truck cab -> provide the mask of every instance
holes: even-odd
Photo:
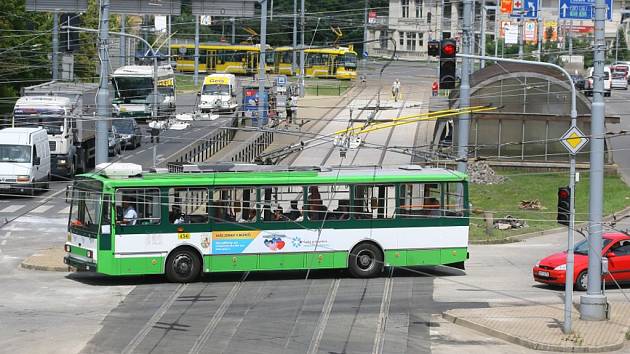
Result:
[[[154,67],[151,65],[131,65],[117,68],[112,75],[112,83],[115,93],[115,97],[112,102],[112,112],[115,117],[126,117],[146,120],[151,117],[153,112],[154,96],[157,102],[157,114],[160,119],[167,119],[175,115],[176,102],[175,78],[172,68],[168,65],[162,65],[158,67],[157,74],[157,83],[154,84]],[[157,92],[153,89],[157,86]]]
[[[233,112],[238,108],[237,94],[238,90],[237,86],[238,84],[235,75],[231,74],[212,74],[205,77],[203,85],[199,95],[200,99],[199,108],[202,113],[222,111],[229,111]]]
[[[47,133],[45,129],[41,128],[6,128],[0,131],[0,193],[13,192],[34,195],[39,191],[48,189],[48,186],[51,175],[51,166],[50,153]]]

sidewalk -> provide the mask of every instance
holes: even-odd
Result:
[[[42,250],[25,259],[20,265],[22,268],[34,270],[47,271],[55,271],[66,272],[71,271],[71,268],[62,261],[66,253],[62,244],[53,248]]]
[[[444,318],[456,324],[535,350],[567,352],[604,352],[617,350],[623,348],[630,325],[630,303],[623,302],[611,303],[611,319],[607,321],[581,321],[576,307],[572,311],[573,331],[569,336],[562,333],[562,326],[564,319],[563,304],[527,306],[484,308],[480,309],[461,309],[449,310],[442,314]]]

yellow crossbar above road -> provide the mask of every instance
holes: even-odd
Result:
[[[437,111],[411,115],[395,118],[390,122],[380,123],[372,125],[369,122],[361,126],[352,127],[334,132],[335,135],[344,134],[349,134],[356,135],[373,131],[424,120],[433,120],[439,118],[458,115],[462,113],[474,113],[498,109],[498,107],[482,106],[472,106],[470,107],[453,109],[449,109]]]

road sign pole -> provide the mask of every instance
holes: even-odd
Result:
[[[97,93],[97,115],[98,119],[96,122],[96,138],[95,165],[108,162],[108,134],[111,103],[108,84],[109,74],[109,56],[108,52],[109,24],[109,0],[102,0],[100,4],[100,31],[98,37],[98,41],[100,61],[100,66],[99,89]]]
[[[542,53],[543,33],[544,29],[543,20],[542,18],[541,11],[537,11],[538,19],[538,61],[542,61]]]
[[[523,59],[523,52],[524,32],[523,20],[524,21],[523,11],[521,8],[520,12],[519,21],[519,34],[518,32],[519,38],[518,37],[519,46],[518,57],[519,59]]]
[[[595,0],[594,7],[595,12],[594,27],[593,89],[593,96],[591,122],[591,127],[590,164],[589,203],[589,224],[588,281],[587,294],[582,296],[580,302],[580,316],[582,320],[601,321],[607,319],[607,299],[602,290],[601,268],[602,254],[602,225],[604,150],[604,139],[605,129],[604,124],[605,114],[604,91],[604,76],[605,54],[606,45],[604,28],[607,14],[607,8],[605,0]]]
[[[53,11],[53,19],[52,42],[52,56],[51,60],[52,64],[52,80],[54,81],[59,79],[59,64],[58,60],[59,56],[59,13]],[[68,43],[70,40],[68,37],[67,39]]]
[[[200,16],[195,16],[195,23],[194,56],[194,63],[193,82],[195,87],[197,87],[198,83],[199,65],[199,26]],[[209,67],[206,67],[206,72],[208,72]]]
[[[467,168],[469,130],[471,113],[465,112],[459,115],[458,126],[458,155],[457,170],[466,173]],[[472,57],[464,57],[463,60],[460,90],[460,99],[459,108],[468,108],[470,105],[470,90],[469,79],[471,72],[471,67]],[[463,50],[465,55],[471,55],[471,37],[472,7],[472,0],[463,0]]]
[[[261,0],[261,17],[260,40],[259,74],[258,113],[257,125],[258,129],[262,129],[265,108],[266,104],[264,99],[265,87],[266,61],[266,49],[267,15],[267,9],[268,5],[267,0]],[[269,101],[269,97],[267,95],[267,102]]]

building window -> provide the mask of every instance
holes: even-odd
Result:
[[[452,12],[451,11],[452,9],[451,4],[446,4],[442,10],[443,11],[442,18],[448,21],[450,21]]]
[[[426,20],[427,24],[431,24],[431,22],[432,16],[430,12],[427,13],[427,18]]]
[[[388,35],[387,31],[380,31],[379,41],[381,50],[382,49],[387,49],[388,47]]]
[[[411,51],[415,51],[416,49],[416,33],[408,33],[407,36],[407,50]]]
[[[399,31],[399,40],[400,50],[403,50],[405,43],[405,32]]]
[[[422,18],[423,14],[423,7],[422,0],[415,0],[415,17],[418,18]]]
[[[418,45],[419,49],[423,48],[424,46],[424,33],[418,33]]]
[[[408,18],[409,16],[409,0],[401,0],[402,12],[402,17],[404,18]]]

